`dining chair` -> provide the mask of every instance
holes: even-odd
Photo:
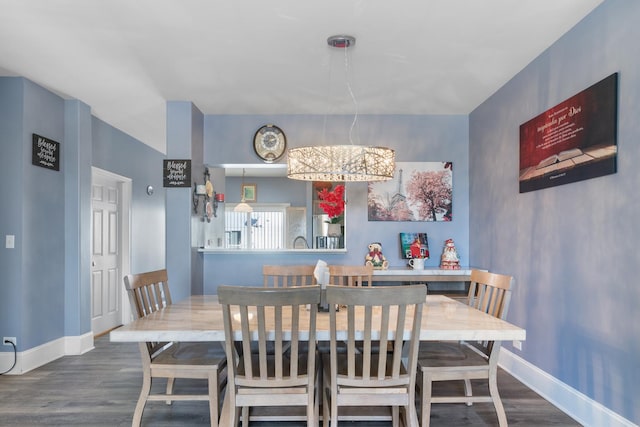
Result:
[[[329,271],[330,277],[329,284],[340,286],[372,286],[373,282],[373,272],[374,270],[373,265],[329,265]]]
[[[315,345],[317,308],[321,294],[320,285],[280,288],[264,288],[222,285],[218,287],[218,300],[222,306],[225,332],[225,348],[228,360],[226,393],[228,393],[230,426],[236,426],[241,408],[243,427],[248,426],[251,407],[266,406],[271,407],[294,406],[306,406],[307,426],[317,426],[319,417],[319,401],[316,397],[318,365]],[[300,345],[307,340],[309,345]],[[273,352],[269,351],[270,346],[274,348]],[[257,347],[258,351],[251,351]]]
[[[401,406],[405,411],[405,426],[418,426],[415,408],[415,391],[416,367],[423,305],[426,295],[426,287],[422,285],[359,287],[327,285],[326,298],[329,304],[330,332],[330,352],[323,356],[323,426],[338,426],[339,408],[349,406],[390,407],[394,427],[399,426]],[[374,341],[380,341],[380,348],[386,348],[389,341],[394,351],[381,353],[375,349]],[[347,337],[338,337],[337,330],[347,328]],[[339,342],[346,342],[346,352],[338,351]],[[347,308],[340,310],[340,321],[336,307],[337,303]],[[362,350],[357,349],[358,342],[362,342]],[[344,316],[347,322],[338,328],[338,322],[345,322]]]
[[[264,287],[280,287],[299,286],[316,285],[317,283],[314,275],[315,265],[263,265],[263,277]]]
[[[497,387],[497,365],[501,341],[483,341],[477,342],[463,341],[461,342],[421,342],[418,360],[418,372],[422,380],[418,382],[420,398],[421,426],[428,427],[430,419],[431,403],[465,403],[470,406],[473,402],[493,402],[500,426],[507,426],[506,416]],[[467,300],[468,305],[497,318],[504,319],[507,313],[514,279],[510,276],[476,270],[472,270]],[[464,380],[465,396],[432,396],[433,381]],[[471,379],[487,379],[489,395],[473,395]]]
[[[220,374],[226,366],[226,359],[222,346],[218,343],[158,342],[139,343],[142,360],[143,383],[132,421],[132,426],[139,426],[141,421],[146,402],[164,400],[168,404],[175,400],[209,401],[210,421],[211,426],[218,426],[220,384],[219,383]],[[171,305],[172,301],[169,287],[167,269],[125,276],[124,281],[134,317],[141,318]],[[207,380],[207,393],[199,394],[173,394],[173,387],[176,378],[203,379]],[[153,378],[167,378],[166,392],[162,394],[150,394]]]

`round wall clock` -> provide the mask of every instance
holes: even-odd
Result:
[[[282,130],[278,127],[271,124],[262,126],[255,134],[253,143],[256,154],[266,163],[271,163],[279,159],[284,155],[286,148],[286,137]]]

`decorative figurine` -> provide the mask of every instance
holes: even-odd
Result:
[[[381,269],[386,270],[389,264],[382,252],[382,247],[381,243],[377,242],[373,242],[368,245],[369,251],[365,258],[365,265],[373,265],[374,269]]]
[[[441,258],[440,268],[448,270],[459,270],[460,268],[459,262],[460,263],[453,239],[446,239],[444,249]]]

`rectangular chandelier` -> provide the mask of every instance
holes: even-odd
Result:
[[[333,145],[329,146],[308,146],[288,149],[287,172],[289,178],[298,180],[315,181],[346,182],[352,181],[382,181],[392,179],[394,174],[395,166],[395,151],[389,148],[354,145]]]

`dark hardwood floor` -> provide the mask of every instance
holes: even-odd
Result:
[[[140,358],[137,345],[128,343],[111,343],[106,335],[95,340],[95,349],[82,356],[67,356],[23,375],[0,375],[0,426],[129,426],[141,384]],[[498,381],[509,424],[513,426],[575,426],[579,424],[504,371],[500,371]],[[204,402],[175,402],[170,407],[161,402],[150,402],[145,409],[142,422],[144,426],[209,426],[208,405]],[[431,426],[497,426],[497,418],[491,404],[476,404],[470,407],[463,404],[441,404],[432,406]],[[183,390],[187,387],[202,387],[205,383],[187,380],[177,380],[175,390]],[[355,427],[387,427],[390,423],[353,422],[340,424]],[[303,423],[256,423],[251,426],[262,427],[279,425],[298,427]],[[444,386],[462,388],[462,383]],[[164,387],[163,382],[157,381],[154,387]]]

